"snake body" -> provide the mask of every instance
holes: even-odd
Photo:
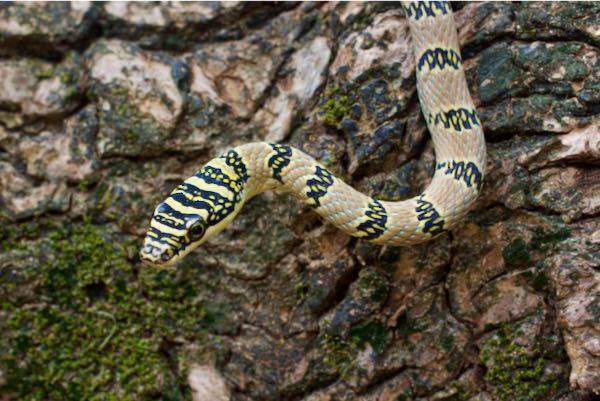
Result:
[[[404,245],[427,241],[449,230],[465,216],[475,201],[482,186],[486,156],[485,142],[480,121],[468,90],[459,49],[456,29],[450,5],[445,2],[412,2],[403,5],[408,20],[414,47],[418,93],[422,111],[433,140],[436,156],[435,174],[430,185],[419,195],[411,199],[394,202],[380,201],[359,192],[335,176],[313,158],[300,150],[284,144],[260,142],[245,144],[230,150],[210,161],[176,188],[155,210],[141,252],[142,259],[157,265],[171,265],[227,226],[239,212],[246,201],[261,192],[273,189],[288,191],[313,208],[323,219],[349,234],[377,244]]]

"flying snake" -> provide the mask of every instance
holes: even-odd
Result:
[[[166,199],[156,207],[140,255],[143,260],[158,265],[172,265],[227,226],[237,215],[246,201],[262,192],[275,189],[290,192],[309,205],[326,221],[351,235],[376,244],[398,246],[425,242],[449,230],[463,219],[476,200],[482,185],[486,160],[486,148],[481,124],[468,89],[458,43],[458,37],[450,5],[445,2],[407,2],[403,7],[408,20],[414,48],[417,87],[421,109],[432,137],[436,155],[435,173],[430,184],[420,195],[407,200],[390,202],[376,199],[359,192],[338,178],[313,158],[300,150],[284,144],[262,142],[248,143],[229,150],[212,160],[174,189]]]

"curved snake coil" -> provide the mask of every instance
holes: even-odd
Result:
[[[449,3],[435,2],[412,2],[404,5],[414,43],[418,92],[422,110],[434,143],[437,161],[435,174],[430,185],[418,197],[398,202],[380,201],[360,193],[336,177],[311,157],[299,150],[283,144],[258,142],[239,146],[212,160],[180,185],[155,210],[141,253],[142,260],[161,265],[171,265],[227,226],[238,213],[246,201],[260,192],[273,189],[290,191],[311,207],[327,221],[349,234],[378,244],[395,245],[413,244],[429,240],[448,230],[464,217],[478,196],[483,181],[486,153],[482,128],[467,86],[458,45],[457,33]]]

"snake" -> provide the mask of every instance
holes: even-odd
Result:
[[[225,228],[238,214],[246,202],[257,194],[271,190],[289,192],[316,211],[324,220],[350,235],[379,245],[404,246],[428,241],[448,231],[463,220],[474,204],[482,188],[486,158],[485,137],[466,80],[453,13],[449,3],[440,1],[403,3],[402,7],[407,18],[414,49],[417,91],[422,113],[433,141],[436,158],[432,180],[422,193],[410,199],[395,201],[378,200],[358,191],[330,172],[327,168],[305,152],[282,143],[256,142],[243,144],[226,151],[207,163],[173,190],[155,209],[140,252],[141,259],[153,265],[168,266],[175,264],[192,251]]]

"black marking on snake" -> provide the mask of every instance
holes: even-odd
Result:
[[[448,3],[444,1],[433,1],[429,2],[416,2],[411,3],[407,6],[403,6],[407,16],[413,18],[418,21],[420,19],[424,17],[434,17],[449,14],[451,11],[450,7]]]
[[[368,209],[365,213],[367,220],[358,225],[356,229],[366,234],[361,238],[368,240],[376,239],[385,232],[385,226],[387,222],[387,213],[381,202],[374,200],[368,204]]]
[[[238,202],[241,201],[241,194],[236,194],[234,200],[231,200],[215,192],[209,191],[200,190],[201,195],[203,199],[207,199],[214,205],[209,209],[208,220],[208,225],[215,225],[224,219],[231,213],[235,210],[235,207]]]
[[[197,187],[189,183],[184,181],[184,182],[180,184],[176,189],[180,191],[189,194],[193,196],[199,196],[201,190]]]
[[[446,231],[444,227],[445,222],[432,203],[424,199],[424,194],[421,194],[417,199],[417,205],[416,209],[417,217],[419,221],[424,221],[423,232],[431,234],[433,238],[434,237],[439,235]]]
[[[185,223],[179,223],[174,219],[167,215],[162,214],[158,214],[154,216],[154,220],[162,224],[171,228],[181,230],[185,230],[186,226]]]
[[[429,70],[433,70],[437,67],[443,71],[446,67],[458,70],[461,66],[462,61],[460,55],[454,50],[450,48],[436,48],[432,49],[426,49],[421,56],[418,62],[418,70],[421,72],[426,65]]]
[[[436,170],[441,170],[445,168],[444,175],[452,175],[455,180],[462,181],[469,187],[475,187],[477,190],[481,190],[482,180],[482,173],[474,162],[457,161],[451,160],[453,161],[438,163]]]
[[[170,198],[174,200],[179,204],[185,207],[190,207],[199,210],[206,210],[210,212],[212,208],[211,204],[201,199],[189,199],[184,193],[180,192],[176,192],[172,194],[171,193]]]
[[[453,128],[454,130],[459,132],[463,130],[471,129],[475,126],[480,126],[480,122],[474,109],[469,110],[464,108],[460,108],[456,109],[452,109],[445,111],[441,111],[434,115],[429,114],[429,122],[435,125],[443,124],[444,128],[448,129]]]
[[[334,181],[334,176],[327,170],[319,166],[316,167],[315,175],[316,177],[307,180],[307,185],[310,190],[306,194],[312,201],[312,205],[314,208],[321,207],[320,198],[326,195],[329,187],[333,185]]]
[[[204,199],[208,199],[214,205],[226,205],[229,203],[238,201],[235,199],[230,199],[216,192],[211,191],[198,188],[192,184],[185,182],[179,185],[177,189],[182,192],[190,195],[194,197],[201,197]]]
[[[185,238],[181,236],[176,235],[163,232],[154,227],[150,227],[149,232],[153,234],[153,241],[155,241],[172,247],[174,244],[168,241],[169,240],[173,241],[176,246],[185,244]]]
[[[236,199],[241,192],[243,188],[244,180],[237,180],[233,179],[219,168],[207,165],[193,175],[197,177],[209,184],[214,184],[225,188],[236,195]]]
[[[234,211],[237,204],[241,202],[243,189],[245,184],[249,177],[247,169],[238,153],[234,151],[228,151],[219,157],[224,159],[226,164],[234,170],[235,174],[228,175],[219,168],[207,165],[194,175],[207,183],[217,185],[227,189],[227,192],[232,194],[231,199],[216,192],[201,189],[189,183],[184,182],[180,187],[181,192],[176,192],[170,196],[183,205],[208,210],[207,224],[210,226],[218,224]],[[190,194],[194,197],[201,198],[191,200],[186,197],[184,193]]]
[[[186,221],[192,219],[200,217],[196,214],[189,214],[183,213],[173,208],[169,204],[162,202],[158,207],[156,211],[157,214],[165,214],[174,218]]]
[[[226,164],[234,169],[235,172],[238,176],[240,180],[244,183],[248,180],[249,176],[247,169],[241,157],[237,152],[233,150],[229,150],[220,156],[220,158],[225,159]]]
[[[227,217],[234,210],[234,206],[233,206],[225,208],[212,210],[210,214],[209,212],[208,219],[208,225],[212,226],[217,224]]]
[[[272,170],[272,176],[280,182],[283,183],[281,175],[283,169],[290,164],[291,160],[292,153],[292,149],[288,146],[274,143],[269,143],[269,144],[277,154],[271,156],[268,161],[268,165]]]
[[[186,236],[180,236],[160,231],[157,227],[150,227],[148,234],[151,238],[150,246],[156,248],[156,246],[151,243],[158,243],[162,244],[167,245],[168,249],[174,250],[174,256],[185,250],[192,241]],[[202,220],[202,218],[196,215],[195,220]]]
[[[229,199],[216,192],[199,189],[193,185],[188,183],[181,184],[186,186],[186,191],[176,192],[170,195],[171,198],[183,206],[207,211],[207,221],[208,225],[213,225],[217,224],[235,210],[235,206],[241,199],[241,194],[238,193],[234,194],[235,199]],[[185,194],[192,195],[191,199]]]

